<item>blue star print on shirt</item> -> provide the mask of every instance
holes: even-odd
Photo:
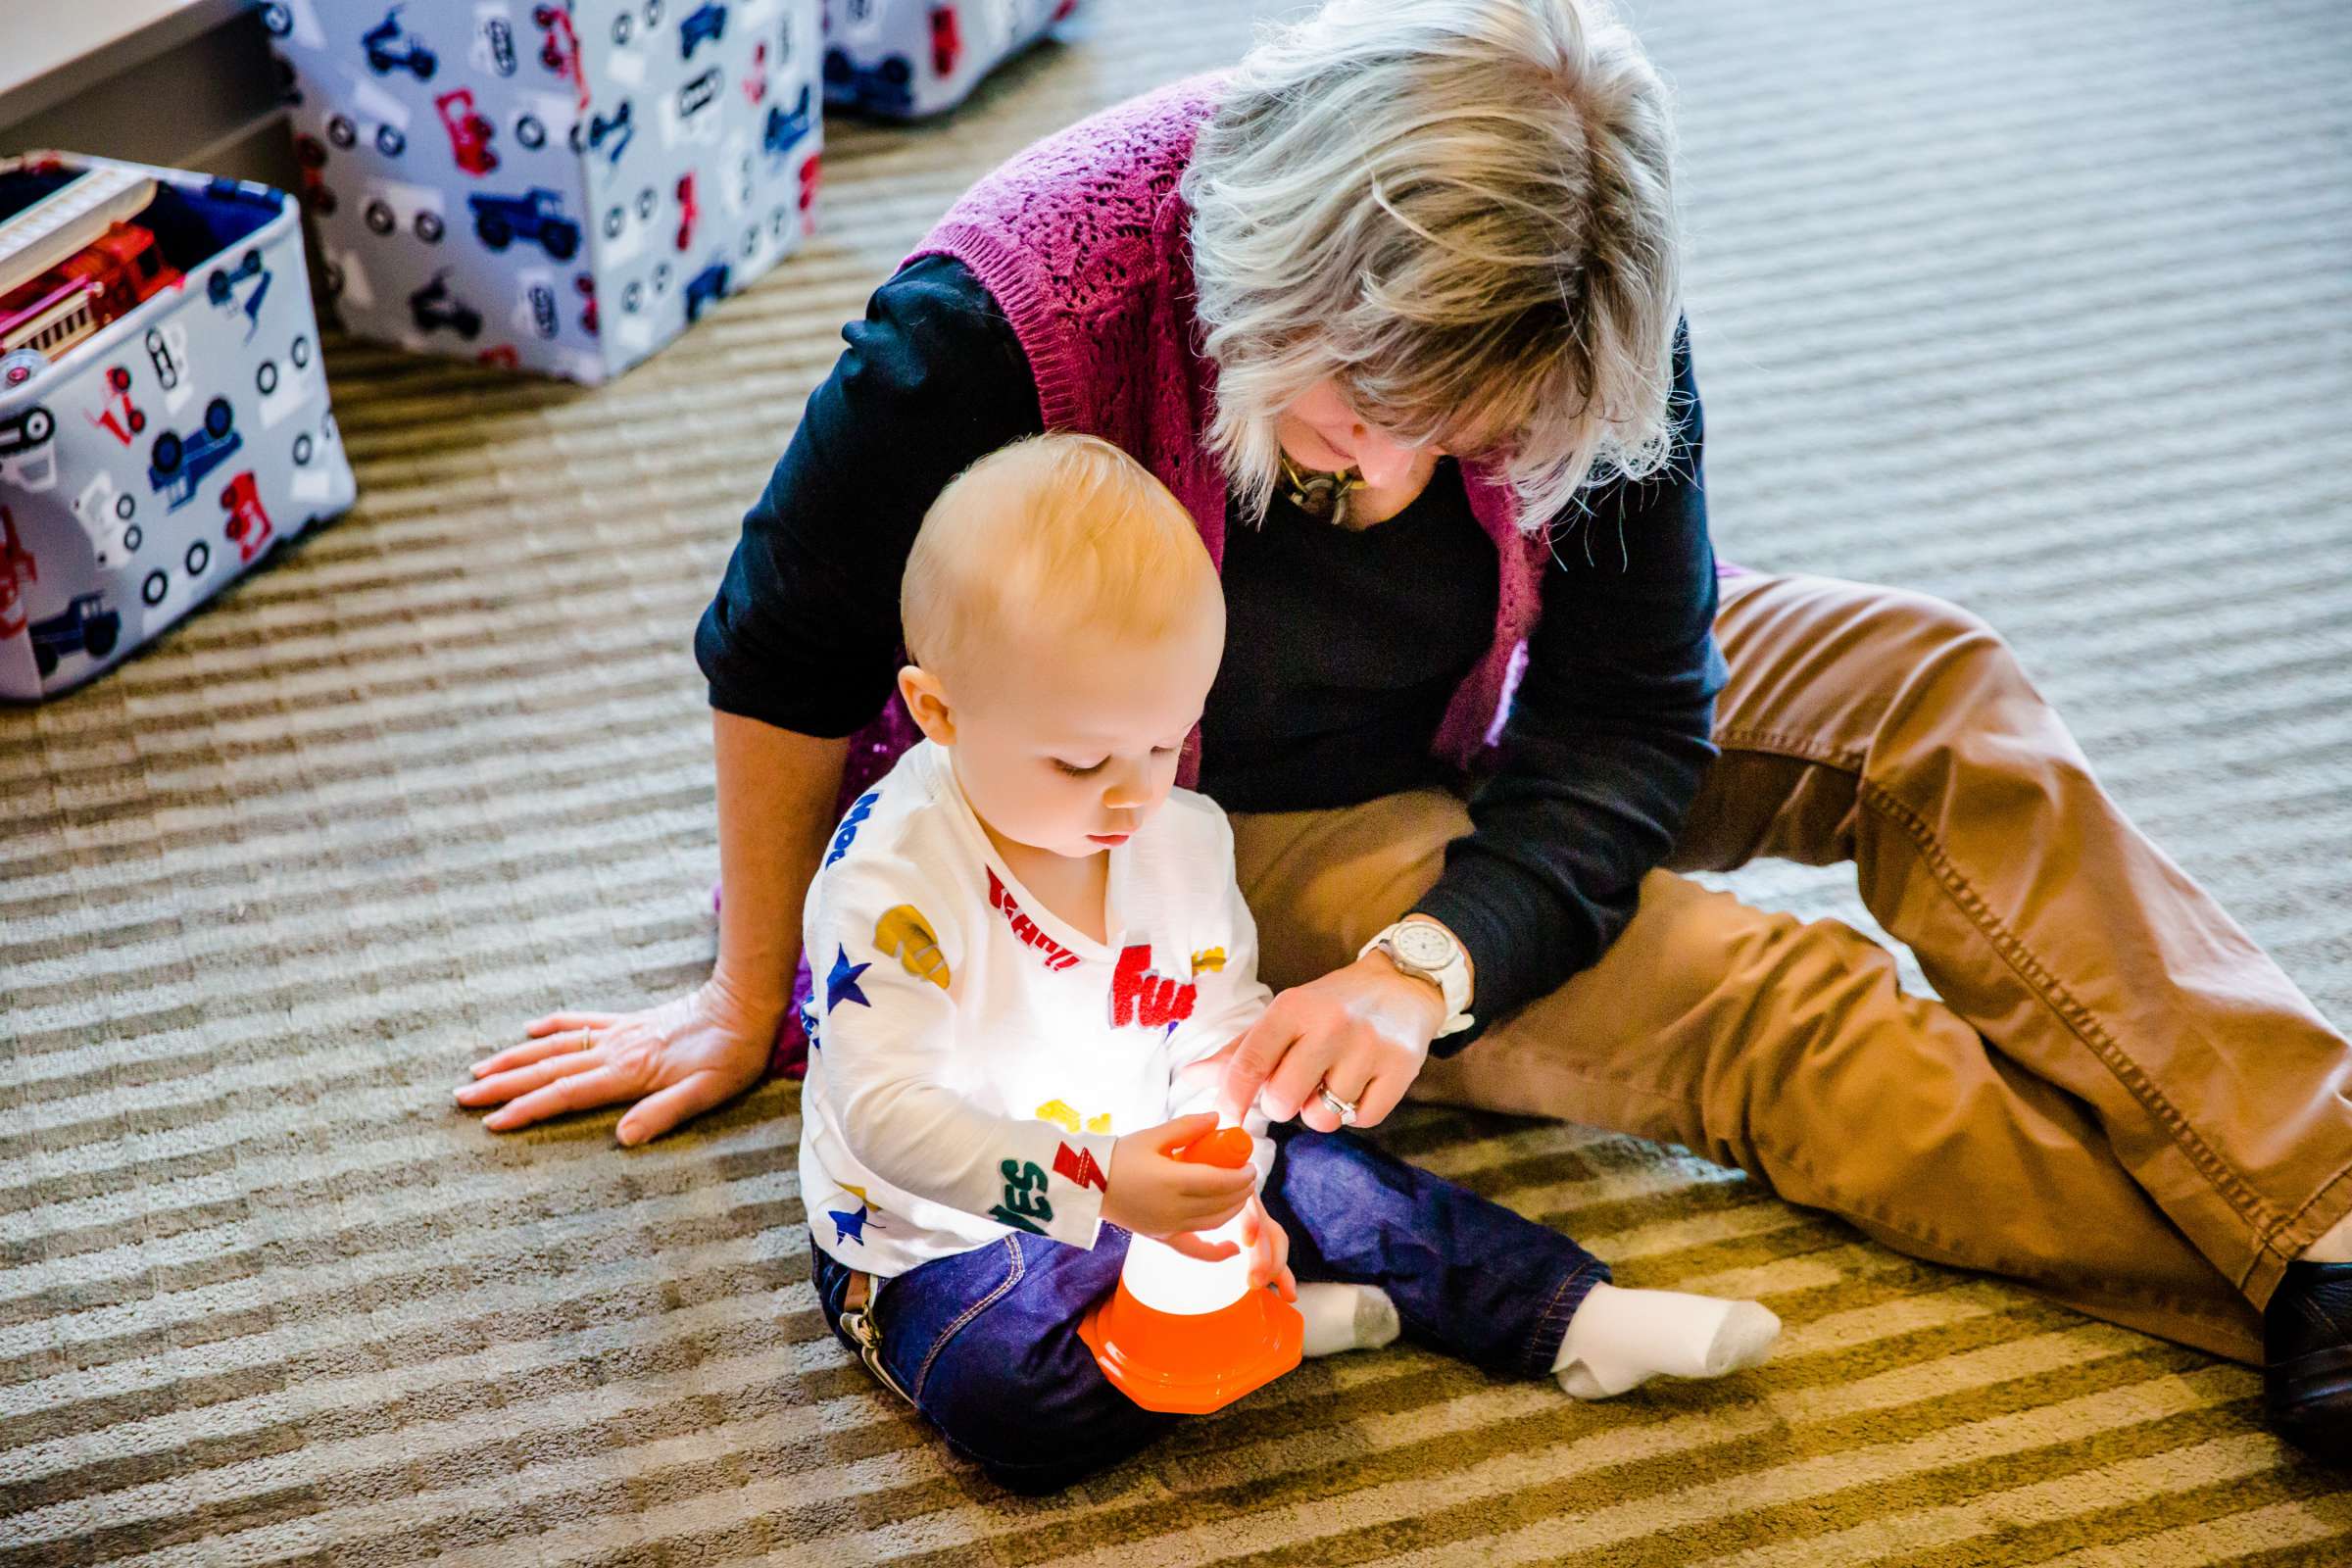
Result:
[[[871,963],[852,964],[846,956],[846,948],[842,948],[826,979],[827,1013],[834,1009],[846,1000],[868,1007],[870,1004],[858,985],[858,979]]]
[[[837,1244],[853,1240],[862,1244],[864,1240],[862,1232],[869,1214],[869,1208],[862,1206],[854,1213],[837,1210],[828,1211],[828,1217],[835,1223],[837,1230]]]

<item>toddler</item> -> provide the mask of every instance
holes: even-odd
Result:
[[[801,1188],[811,1222],[814,1285],[828,1322],[870,1369],[1004,1487],[1048,1493],[1133,1453],[1181,1418],[1143,1410],[1107,1382],[1076,1329],[1117,1281],[1131,1233],[1210,1257],[1199,1234],[1246,1213],[1253,1284],[1279,1287],[1304,1313],[1308,1355],[1386,1344],[1402,1331],[1499,1374],[1553,1377],[1580,1398],[1619,1394],[1656,1374],[1710,1377],[1762,1360],[1780,1325],[1760,1304],[1609,1286],[1607,1268],[1564,1236],[1388,1155],[1366,1139],[1250,1119],[1256,1158],[1232,1171],[1171,1157],[1216,1125],[1213,1054],[1250,1027],[1271,998],[1255,976],[1255,930],[1235,879],[1231,830],[1213,803],[1171,785],[1221,659],[1225,616],[1216,574],[1189,514],[1149,473],[1108,442],[1047,434],[988,456],[946,488],[924,519],[905,574],[901,610],[910,655],[899,691],[926,738],[846,815],[806,901],[805,943],[815,988],[804,1018],[812,1050],[803,1102]]]

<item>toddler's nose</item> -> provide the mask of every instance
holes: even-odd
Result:
[[[1110,812],[1136,811],[1149,802],[1151,792],[1148,778],[1141,771],[1121,773],[1105,788],[1102,799],[1103,808]]]

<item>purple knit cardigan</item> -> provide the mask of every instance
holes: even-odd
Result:
[[[1005,313],[1034,370],[1045,426],[1106,438],[1142,462],[1192,512],[1212,560],[1222,565],[1228,496],[1225,475],[1202,442],[1214,408],[1216,367],[1198,352],[1188,210],[1176,187],[1222,80],[1215,73],[1195,76],[1108,109],[1018,153],[962,197],[907,260],[932,255],[952,256],[974,274]],[[1455,693],[1433,748],[1439,756],[1469,769],[1495,741],[1538,612],[1544,542],[1520,530],[1515,496],[1493,467],[1467,464],[1463,472],[1472,513],[1498,548],[1498,616],[1490,650]],[[896,701],[855,739],[840,807],[871,785],[919,735]],[[1199,777],[1198,734],[1184,755],[1179,780],[1190,787]]]
[[[1228,500],[1227,479],[1202,442],[1214,408],[1216,367],[1199,353],[1187,208],[1177,187],[1222,78],[1207,73],[1113,107],[1029,147],[972,187],[908,258],[948,255],[972,271],[1005,313],[1034,371],[1045,427],[1107,438],[1144,464],[1192,512],[1210,556],[1221,568]],[[1451,700],[1432,751],[1467,770],[1495,744],[1537,617],[1545,542],[1519,529],[1517,499],[1493,466],[1465,463],[1464,480],[1472,512],[1498,551],[1498,611],[1492,645]],[[837,813],[877,781],[920,736],[897,700],[853,739]],[[809,994],[805,960],[775,1065],[797,1077],[807,1054],[798,1003]],[[1178,780],[1189,787],[1199,778],[1199,732],[1186,746]]]

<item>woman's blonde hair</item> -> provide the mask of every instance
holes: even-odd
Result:
[[[1162,483],[1120,448],[1098,437],[1056,432],[1017,440],[979,460],[947,485],[924,515],[902,579],[901,615],[907,648],[917,662],[946,679],[1020,632],[1061,634],[1079,630],[1152,640],[1222,604],[1215,570],[1192,515]]]
[[[1671,453],[1670,390],[1680,287],[1670,95],[1631,31],[1596,0],[1334,0],[1308,19],[1261,32],[1203,128],[1184,179],[1205,352],[1219,367],[1218,406],[1208,440],[1252,514],[1262,514],[1278,473],[1277,414],[1315,382],[1330,376],[1359,416],[1400,442],[1502,459],[1526,527],[1544,527],[1589,483],[1653,472]]]

